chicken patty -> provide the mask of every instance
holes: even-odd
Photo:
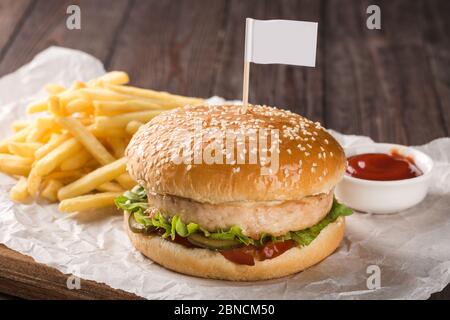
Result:
[[[170,195],[148,194],[149,205],[158,209],[166,216],[171,217],[177,215],[186,223],[193,222],[210,231],[214,231],[220,229],[227,229],[235,225],[241,228],[242,233],[257,240],[264,233],[276,236],[283,235],[290,231],[296,231],[305,229],[316,224],[326,216],[332,207],[333,199],[333,189],[331,191],[313,196],[309,196],[297,201],[266,201],[256,202],[252,201],[232,202],[221,204],[217,204],[201,203],[188,199]]]

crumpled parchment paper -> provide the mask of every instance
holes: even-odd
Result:
[[[16,204],[9,200],[8,192],[14,180],[0,173],[0,243],[66,273],[103,283],[151,299],[422,299],[428,298],[431,293],[442,290],[450,281],[450,138],[440,138],[418,148],[434,158],[435,168],[430,193],[422,203],[412,209],[393,215],[376,215],[356,213],[347,219],[346,237],[337,251],[321,263],[301,273],[281,279],[261,282],[241,283],[201,279],[175,273],[160,267],[144,257],[131,246],[122,228],[122,216],[103,211],[69,215],[59,213],[55,205],[37,204]],[[56,82],[68,85],[74,80],[86,80],[102,74],[104,70],[100,61],[82,52],[62,48],[52,47],[37,55],[33,61],[15,72],[0,79],[0,116],[1,138],[9,134],[9,125],[12,120],[24,117],[25,104],[32,98],[43,94],[41,89],[46,83]],[[372,142],[368,137],[346,136],[332,132],[344,146]],[[374,269],[379,269],[381,275],[380,288],[370,289],[375,282],[370,277]]]

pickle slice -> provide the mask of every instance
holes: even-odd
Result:
[[[208,238],[198,233],[194,233],[187,237],[187,240],[194,245],[200,247],[209,249],[213,249],[222,250],[235,248],[243,246],[244,245],[240,242],[236,240],[221,240]]]

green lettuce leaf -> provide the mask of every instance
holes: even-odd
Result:
[[[126,211],[132,213],[140,211],[142,213],[149,208],[148,207],[147,195],[144,188],[139,186],[135,186],[132,190],[126,192],[120,196],[115,199],[115,203],[118,208]]]
[[[310,244],[319,234],[324,228],[341,216],[348,216],[353,213],[351,209],[341,204],[334,198],[332,207],[330,211],[327,216],[315,225],[309,228],[300,231],[290,232],[293,239],[301,245],[305,246]]]
[[[163,231],[162,237],[166,238],[170,236],[172,240],[177,236],[188,237],[193,233],[200,232],[206,237],[218,240],[237,240],[246,245],[254,244],[261,245],[270,240],[276,242],[291,240],[295,240],[299,245],[304,246],[309,245],[320,233],[324,228],[341,216],[348,216],[352,214],[352,210],[339,203],[335,198],[333,202],[332,208],[325,218],[312,227],[298,231],[292,231],[280,236],[272,236],[264,232],[258,240],[249,237],[243,234],[241,229],[237,226],[233,226],[228,230],[218,230],[211,232],[192,222],[185,224],[178,215],[171,218],[166,218],[158,210],[151,218],[145,213],[149,207],[146,192],[143,187],[137,186],[131,190],[116,198],[115,202],[117,207],[134,215],[134,219],[140,224],[149,229],[159,229]]]
[[[238,240],[246,245],[255,244],[255,240],[251,238],[244,235],[239,227],[235,226],[232,226],[228,231],[220,230],[217,231],[213,233],[210,233],[209,237],[213,239],[222,240],[233,240],[237,239]]]

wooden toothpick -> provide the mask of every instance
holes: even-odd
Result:
[[[242,113],[245,114],[247,110],[248,106],[249,86],[249,80],[250,66],[250,62],[246,62],[248,61],[244,62],[243,81],[243,104]]]

